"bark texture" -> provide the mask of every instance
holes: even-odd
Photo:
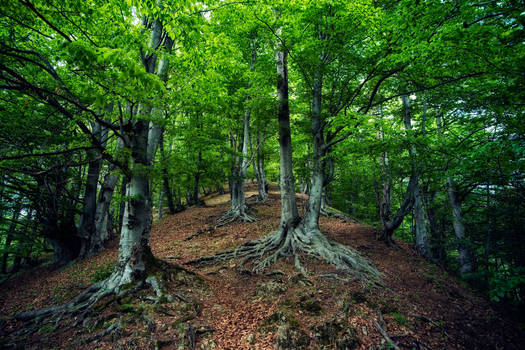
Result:
[[[231,209],[226,212],[218,219],[217,226],[222,226],[237,220],[245,222],[252,222],[256,220],[256,218],[248,212],[248,208],[246,202],[244,187],[247,171],[250,164],[250,151],[251,147],[250,132],[250,122],[251,112],[250,108],[246,108],[243,118],[243,130],[241,156],[235,155],[232,169],[231,192],[231,201],[232,205]],[[256,56],[254,40],[252,38],[251,47],[251,60],[250,69],[253,73],[255,66],[255,54]]]
[[[448,177],[447,180],[449,199],[452,210],[453,218],[453,225],[456,238],[458,245],[460,268],[460,274],[464,276],[472,271],[472,258],[466,240],[465,227],[463,223],[463,215],[461,207],[461,202],[458,195],[456,186],[452,177]]]
[[[431,253],[428,233],[426,227],[426,217],[423,205],[423,200],[419,185],[419,168],[417,162],[417,153],[414,144],[409,144],[409,151],[411,166],[411,178],[413,179],[412,190],[412,196],[414,200],[413,211],[415,222],[416,243],[415,247],[418,254],[427,258],[431,258]],[[406,131],[409,135],[412,129],[411,120],[411,114],[410,101],[407,95],[402,96],[403,105],[405,110],[404,117],[404,123]]]
[[[81,249],[78,257],[81,259],[95,254],[102,250],[104,246],[100,243],[95,224],[95,217],[97,202],[97,189],[102,163],[98,149],[88,151],[88,158],[91,160],[88,166],[87,177],[83,200],[83,206],[78,228],[78,234],[81,240]],[[92,132],[99,143],[102,143],[103,132],[101,125],[97,122],[92,122]]]

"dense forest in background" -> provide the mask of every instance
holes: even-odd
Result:
[[[234,1],[136,0],[87,1],[21,0],[1,2],[0,9],[0,263],[2,280],[36,265],[53,262],[58,269],[100,252],[108,240],[120,236],[119,257],[111,276],[88,289],[60,312],[79,305],[91,305],[109,293],[119,293],[143,279],[162,295],[162,281],[152,281],[145,272],[156,264],[148,245],[153,211],[157,218],[203,204],[199,196],[229,188],[232,208],[219,219],[216,225],[258,220],[245,203],[244,182],[257,181],[260,202],[267,200],[268,182],[279,183],[282,201],[281,226],[275,233],[214,257],[204,257],[195,264],[245,255],[247,264],[261,272],[281,257],[293,256],[300,271],[300,251],[313,255],[365,280],[377,281],[376,269],[351,248],[327,240],[318,228],[319,215],[345,215],[377,228],[377,238],[396,250],[396,240],[412,241],[419,255],[455,273],[493,301],[522,310],[525,303],[524,113],[525,93],[525,5],[520,0],[480,1],[329,0],[315,1]],[[306,209],[299,213],[295,201],[295,192],[309,194]],[[48,316],[58,309],[30,315]]]

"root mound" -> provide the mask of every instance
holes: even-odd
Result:
[[[363,281],[380,282],[380,273],[369,260],[359,254],[356,250],[342,244],[330,240],[318,230],[308,230],[301,224],[289,229],[284,227],[262,238],[246,242],[234,249],[222,252],[212,256],[203,257],[193,260],[188,263],[193,265],[212,264],[236,258],[244,258],[239,265],[240,270],[248,262],[252,262],[252,272],[261,273],[280,258],[290,257],[294,259],[295,267],[304,274],[307,274],[300,261],[301,253],[327,262],[342,271],[353,275]]]
[[[98,343],[108,341],[113,343],[126,336],[132,335],[141,342],[152,342],[152,346],[158,346],[158,342],[165,344],[178,344],[195,342],[195,336],[209,331],[207,327],[193,325],[190,321],[200,315],[201,305],[193,299],[196,290],[207,291],[207,286],[199,276],[183,267],[155,259],[149,262],[147,274],[134,282],[118,285],[119,277],[116,271],[108,278],[91,286],[68,303],[40,310],[21,313],[6,321],[4,335],[0,340],[0,347],[7,348],[25,345],[46,343],[51,338],[60,338],[60,334],[73,333],[81,337],[75,337],[73,341],[77,346],[83,346],[94,342]],[[150,334],[158,330],[159,323],[154,321],[163,318],[170,319],[161,325],[177,323],[176,337],[162,340],[141,336],[145,329]],[[192,298],[185,296],[191,294]]]

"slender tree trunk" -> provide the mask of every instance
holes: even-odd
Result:
[[[123,175],[120,187],[120,194],[121,202],[119,206],[118,228],[117,232],[120,235],[122,231],[123,221],[124,216],[125,204],[126,200],[125,199],[127,192],[127,188],[129,184],[129,179],[127,175]]]
[[[311,117],[313,144],[313,156],[311,181],[308,204],[308,209],[304,219],[306,230],[319,230],[318,223],[321,206],[324,181],[324,160],[325,154],[323,133],[321,123],[322,97],[322,86],[323,82],[321,73],[318,69],[314,74],[313,85],[313,95]]]
[[[112,234],[107,229],[111,202],[119,176],[116,172],[117,168],[113,163],[108,167],[108,171],[105,175],[101,187],[96,207],[95,220],[95,227],[96,229],[94,237],[92,240],[92,244],[95,253],[104,249],[104,244]],[[115,150],[116,154],[123,146],[123,142],[119,139],[116,146]]]
[[[405,216],[411,211],[414,203],[413,196],[414,175],[410,176],[409,182],[405,193],[403,201],[393,217],[392,216],[391,190],[393,182],[389,162],[388,153],[384,151],[381,158],[381,162],[385,173],[386,179],[382,186],[382,193],[381,200],[379,204],[379,212],[382,225],[382,229],[378,234],[377,239],[383,241],[388,245],[393,245],[393,235],[395,230],[400,226],[403,221]],[[381,139],[384,139],[384,131],[381,130],[380,135]],[[382,119],[382,110],[380,110],[380,115]]]
[[[292,163],[292,149],[290,119],[289,104],[288,78],[287,61],[287,52],[283,49],[276,52],[277,81],[278,109],[279,142],[280,150],[280,181],[281,203],[281,226],[287,230],[296,225],[300,220],[297,207],[295,195],[295,184]]]
[[[428,233],[426,227],[426,219],[423,204],[423,199],[420,191],[418,177],[419,179],[419,170],[417,164],[417,153],[414,145],[412,143],[409,147],[409,151],[411,166],[411,176],[414,180],[413,189],[412,187],[414,202],[413,211],[415,224],[416,238],[416,250],[422,257],[431,258],[430,246]],[[404,121],[405,128],[410,135],[412,129],[411,120],[411,112],[409,99],[407,95],[403,95],[402,99],[405,110]]]
[[[446,180],[448,189],[449,200],[452,210],[454,231],[458,245],[460,268],[460,273],[462,276],[472,271],[472,260],[468,246],[466,243],[466,239],[465,228],[463,222],[463,216],[461,208],[461,202],[458,195],[455,183],[452,177],[448,176]],[[439,134],[442,134],[442,122],[440,117],[438,116],[436,121],[437,121],[438,130]]]
[[[102,162],[100,158],[100,152],[97,150],[88,151],[88,157],[91,161],[89,164],[87,174],[87,178],[84,195],[82,214],[80,218],[78,229],[78,234],[81,239],[81,249],[79,254],[79,258],[84,258],[95,254],[103,249],[103,245],[99,244],[99,240],[97,236],[97,230],[95,224],[95,216],[97,204],[97,189],[101,168]],[[93,121],[92,125],[93,133],[99,142],[103,142],[103,132],[99,123]]]
[[[265,132],[261,139],[261,134],[260,129],[257,133],[257,142],[256,151],[257,155],[254,161],[254,169],[256,174],[258,186],[258,196],[257,200],[261,202],[267,200],[268,196],[268,183],[266,177],[265,169],[264,152],[265,138],[266,134]]]
[[[191,197],[192,199],[192,204],[199,206],[203,204],[199,199],[199,184],[201,172],[202,155],[202,151],[199,151],[198,156],[197,163],[196,167],[197,167],[194,177],[193,188]]]
[[[250,130],[250,124],[251,110],[247,105],[245,111],[243,118],[243,127],[241,153],[240,157],[236,154],[233,155],[233,163],[230,183],[231,205],[231,209],[224,213],[218,220],[218,225],[221,226],[232,222],[236,220],[240,220],[246,222],[250,222],[256,219],[248,214],[244,189],[245,181],[247,174],[247,170],[250,164],[250,151],[251,147]],[[255,41],[252,37],[251,44],[251,56],[250,71],[253,72],[255,68],[256,50]],[[230,142],[236,152],[237,150],[237,144],[232,134],[230,134]],[[249,102],[250,98],[246,100]],[[259,172],[255,170],[257,174]]]
[[[158,220],[160,220],[162,219],[162,215],[164,203],[164,192],[162,188],[159,190],[159,194],[158,211]]]
[[[1,265],[1,273],[5,274],[7,271],[7,263],[9,255],[9,248],[13,239],[18,222],[18,219],[20,215],[21,207],[21,203],[17,203],[13,208],[13,213],[11,218],[11,222],[7,232],[6,240],[4,249],[5,251],[2,258]]]
[[[173,195],[170,187],[168,171],[166,163],[166,156],[164,148],[164,140],[163,133],[161,133],[160,149],[162,162],[163,162],[162,169],[162,177],[164,193],[166,194],[168,207],[169,209],[169,213],[172,215],[176,213],[175,204],[174,205]]]
[[[461,208],[461,202],[457,193],[457,189],[452,177],[448,177],[447,179],[449,199],[453,215],[453,225],[458,245],[460,268],[460,274],[464,276],[472,271],[472,262],[470,253],[466,241],[465,228],[463,222],[463,216]]]

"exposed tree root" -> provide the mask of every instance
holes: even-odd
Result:
[[[269,197],[267,193],[266,195],[261,197],[262,196],[257,196],[255,200],[255,203],[260,204],[262,204],[268,201],[269,199]]]
[[[380,274],[368,259],[364,258],[355,250],[349,247],[327,239],[319,230],[307,230],[300,223],[297,227],[287,230],[282,227],[278,230],[262,238],[247,242],[234,249],[211,256],[204,257],[188,262],[195,265],[215,263],[241,257],[245,258],[238,266],[240,270],[249,261],[253,262],[252,270],[256,273],[261,273],[279,258],[293,257],[296,268],[304,274],[306,272],[300,261],[300,252],[332,264],[339,270],[353,274],[359,279],[364,281],[371,280],[378,284],[380,279]]]
[[[164,283],[175,283],[179,285],[185,284],[191,279],[200,279],[194,273],[181,267],[152,258],[149,262],[147,274],[130,282],[123,271],[116,269],[110,277],[93,285],[69,302],[65,304],[40,310],[22,313],[15,316],[15,320],[19,322],[15,330],[8,334],[9,339],[19,341],[34,333],[43,329],[54,330],[63,322],[72,327],[97,328],[108,321],[108,317],[112,319],[119,317],[119,314],[115,313],[103,317],[100,313],[112,304],[117,311],[123,311],[136,313],[138,318],[142,319],[145,324],[149,324],[147,315],[139,309],[135,309],[131,301],[135,299],[141,301],[144,306],[149,302],[154,304],[150,307],[156,307],[161,304],[172,303],[178,300],[185,303],[196,304],[190,299],[178,294],[170,294]],[[108,335],[118,336],[122,321],[122,315],[120,319],[96,334],[86,338],[84,342],[100,341]],[[143,297],[146,286],[155,294]],[[200,311],[199,306],[194,306],[194,310],[197,315]],[[88,323],[91,327],[85,327]]]
[[[232,208],[222,214],[220,218],[215,222],[215,228],[225,226],[236,221],[245,222],[253,222],[257,221],[256,217],[252,215],[248,214],[247,210],[234,209]]]
[[[334,208],[327,206],[322,206],[320,209],[320,215],[327,217],[330,217],[342,220],[346,222],[354,223],[358,221],[353,218]]]
[[[195,232],[195,233],[191,235],[186,238],[185,237],[185,241],[187,241],[192,240],[192,239],[197,237],[202,234],[208,232],[213,232],[215,229],[215,227],[211,226],[209,227],[204,229],[200,229]]]

